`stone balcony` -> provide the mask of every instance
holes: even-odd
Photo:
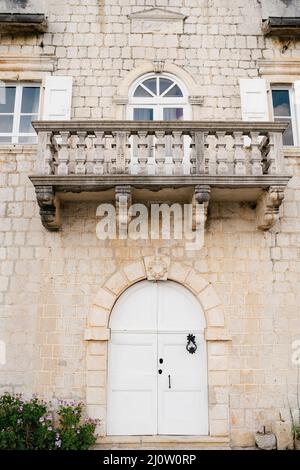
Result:
[[[269,229],[277,219],[285,188],[290,178],[285,171],[282,136],[287,124],[266,122],[160,121],[37,121],[33,123],[38,136],[37,173],[29,176],[35,188],[43,225],[50,230],[57,230],[61,227],[60,201],[117,201],[120,194],[127,197],[128,201],[172,202],[203,204],[206,212],[210,200],[244,202],[252,204],[257,210],[258,227],[263,230]]]

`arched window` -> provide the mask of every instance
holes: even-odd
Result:
[[[179,81],[169,74],[147,74],[135,82],[131,88],[129,96],[128,107],[128,119],[141,120],[179,120],[190,119],[190,117],[187,92],[183,84],[178,82]]]

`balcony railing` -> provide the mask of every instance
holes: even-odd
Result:
[[[192,121],[179,122],[119,121],[91,121],[47,122],[34,122],[39,138],[39,174],[63,176],[72,175],[157,175],[161,176],[200,175],[233,175],[244,176],[283,175],[284,169],[282,135],[286,125],[279,123],[198,122]]]
[[[174,200],[181,202],[192,201],[207,206],[209,199],[243,201],[257,203],[261,217],[260,228],[268,229],[277,218],[285,187],[289,179],[285,171],[282,135],[286,128],[286,123],[249,122],[144,121],[39,121],[32,123],[38,135],[37,173],[29,177],[35,187],[43,224],[54,231],[60,227],[58,214],[59,202],[66,197],[80,199],[83,192],[86,201],[89,193],[101,197],[103,190],[106,198],[115,198],[117,202],[119,193],[131,199],[131,194],[138,198],[148,197],[151,191],[151,198]]]

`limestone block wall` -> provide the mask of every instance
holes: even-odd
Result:
[[[89,400],[91,414],[100,414],[98,405],[102,405],[100,415],[105,425],[105,374],[94,374],[92,368],[106,370],[106,345],[102,343],[84,342],[84,331],[93,315],[93,307],[101,286],[117,271],[130,262],[141,262],[144,256],[152,256],[156,247],[162,253],[170,256],[173,262],[193,268],[199,272],[202,278],[211,283],[222,304],[231,341],[228,358],[224,354],[221,343],[212,345],[212,387],[210,395],[211,403],[222,405],[214,408],[214,419],[219,422],[216,433],[224,434],[224,413],[230,412],[230,431],[233,441],[238,445],[251,444],[253,431],[263,423],[269,423],[278,417],[279,410],[285,414],[289,405],[296,406],[296,367],[291,364],[292,341],[299,338],[300,227],[299,222],[300,196],[300,169],[297,157],[288,159],[296,174],[288,187],[280,221],[271,232],[256,232],[254,220],[255,216],[253,208],[235,203],[212,204],[204,248],[196,255],[187,253],[179,242],[157,241],[151,243],[127,241],[99,241],[96,236],[96,203],[65,203],[63,207],[63,231],[56,233],[47,232],[41,225],[34,194],[27,175],[32,172],[35,156],[34,150],[25,152],[21,148],[20,152],[1,151],[1,221],[0,225],[1,287],[1,339],[7,342],[7,364],[0,367],[0,391],[8,390],[30,394],[37,391],[47,398],[71,398]],[[93,386],[102,388],[101,394],[93,394]],[[87,352],[90,358],[87,366]]]
[[[260,2],[252,0],[136,0],[129,2],[125,0],[67,0],[63,3],[56,0],[51,0],[47,3],[49,27],[48,32],[41,36],[0,36],[0,56],[7,54],[19,55],[54,54],[57,58],[56,74],[73,76],[75,80],[73,94],[73,105],[72,116],[76,118],[115,118],[115,110],[113,100],[121,80],[132,70],[147,61],[164,60],[183,68],[197,81],[200,95],[205,99],[198,118],[213,119],[241,119],[238,78],[252,78],[258,75],[257,60],[277,58],[299,58],[300,41],[291,41],[286,52],[282,53],[283,42],[275,38],[265,38],[261,32],[262,12]],[[140,33],[133,33],[128,15],[154,7],[174,11],[186,16],[182,33],[165,33],[166,27],[162,24],[163,31]]]

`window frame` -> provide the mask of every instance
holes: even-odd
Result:
[[[290,116],[292,126],[293,140],[293,145],[285,145],[286,149],[287,148],[297,147],[299,145],[299,141],[298,132],[299,124],[297,121],[296,103],[294,89],[294,83],[270,83],[270,94],[271,106],[272,120],[275,121],[272,93],[273,90],[284,91],[288,91],[289,95],[291,115]],[[285,116],[282,116],[283,121],[284,120]],[[280,116],[275,117],[278,119]]]
[[[0,138],[7,137],[11,138],[11,142],[0,142],[0,145],[4,146],[11,145],[31,145],[37,143],[37,136],[35,132],[29,133],[19,132],[21,116],[36,114],[38,120],[41,116],[42,102],[42,93],[43,87],[41,81],[7,81],[3,80],[5,87],[16,87],[14,109],[13,113],[0,113],[0,115],[13,115],[13,125],[11,133],[0,133]],[[37,113],[21,113],[23,87],[39,88],[40,91],[39,96],[39,101]],[[19,142],[20,137],[36,137],[32,142]]]
[[[163,120],[163,108],[183,108],[183,120],[191,119],[191,108],[188,99],[188,93],[186,88],[182,82],[172,75],[167,73],[156,73],[152,72],[139,77],[132,85],[129,90],[127,110],[127,119],[132,120],[134,116],[134,108],[153,108],[153,120]],[[174,84],[164,91],[162,95],[158,95],[149,97],[135,97],[134,94],[136,90],[142,83],[151,78],[165,78],[171,80]],[[181,90],[183,96],[179,97],[167,97],[163,96],[176,84]]]

